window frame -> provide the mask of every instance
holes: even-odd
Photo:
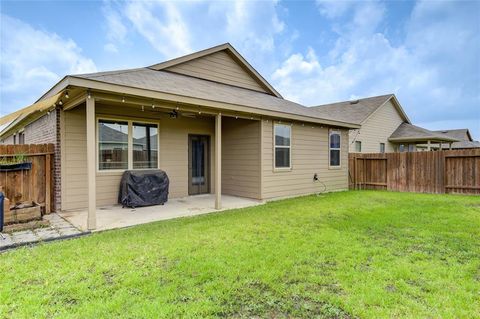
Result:
[[[159,169],[160,167],[160,162],[159,164],[160,156],[160,146],[159,142],[160,130],[159,124],[158,122],[154,122],[142,121],[133,120],[131,124],[132,126],[131,130],[132,132],[132,170],[142,170],[155,169]],[[134,124],[138,124],[140,125],[144,124],[147,126],[155,126],[157,130],[157,168],[133,168],[133,163],[134,165],[133,158],[133,128]]]
[[[379,143],[379,152],[381,153],[385,153],[386,148],[385,143]],[[383,149],[382,151],[382,147],[383,145]]]
[[[96,145],[95,149],[96,155],[96,174],[103,174],[107,175],[112,173],[113,174],[123,173],[127,170],[137,170],[160,169],[160,125],[161,125],[160,121],[147,120],[140,118],[127,118],[117,117],[105,115],[100,115],[96,117],[96,126],[95,130],[96,140]],[[110,121],[116,121],[129,123],[128,124],[127,151],[127,169],[100,169],[99,164],[99,124],[101,120]],[[158,147],[157,154],[157,168],[133,168],[133,123],[144,124],[151,124],[156,125],[157,129],[157,143]]]
[[[275,122],[273,124],[273,132],[272,136],[273,144],[273,164],[272,162],[274,172],[283,171],[291,171],[292,169],[292,128],[293,128],[292,124],[287,123]],[[277,126],[285,126],[289,127],[289,136],[290,144],[289,146],[281,145],[276,146],[275,131],[275,127]],[[287,167],[276,167],[276,148],[282,148],[289,149],[289,166]]]
[[[362,142],[360,141],[355,141],[355,152],[361,153],[362,151]],[[359,150],[357,150],[357,145],[359,145]]]
[[[341,163],[342,161],[342,149],[341,151],[342,145],[342,135],[340,130],[336,129],[330,129],[328,132],[328,165],[329,169],[341,169],[342,165]],[[338,150],[339,152],[339,165],[331,165],[331,151],[333,150]],[[340,147],[338,148],[331,148],[331,137],[334,133],[339,135],[340,143]]]

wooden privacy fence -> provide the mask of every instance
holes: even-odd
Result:
[[[404,192],[443,193],[480,194],[480,149],[472,149],[468,150],[456,150],[420,152],[384,153],[349,153],[349,189],[380,189]]]
[[[27,162],[32,162],[31,169],[26,170],[6,171],[0,171],[0,184],[6,197],[9,198],[11,203],[14,204],[15,200],[24,201],[33,201],[45,208],[44,213],[50,213],[53,200],[53,164],[54,144],[26,144],[24,145],[0,145],[0,159],[4,160],[13,159],[20,155],[25,156]]]

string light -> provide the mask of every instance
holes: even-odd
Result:
[[[143,105],[141,107],[143,113],[144,109],[144,106]]]
[[[63,105],[63,101],[61,99],[59,102],[60,107],[61,106]]]
[[[91,94],[89,90],[88,91],[87,96],[89,100],[91,98]]]
[[[122,96],[122,103],[125,103],[125,97]]]
[[[69,99],[67,98],[69,98],[68,89],[65,93],[65,98]]]

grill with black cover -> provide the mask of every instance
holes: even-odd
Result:
[[[156,205],[162,205],[168,200],[169,180],[166,172],[159,170],[132,170],[128,171],[125,171],[121,180],[118,201],[124,207],[138,207]]]

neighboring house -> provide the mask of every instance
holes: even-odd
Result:
[[[474,141],[468,129],[464,129],[442,130],[435,132],[440,133],[457,139],[460,141],[452,143],[451,148],[454,149],[463,149],[480,148],[480,142],[478,141]],[[444,150],[447,147],[443,147]]]
[[[354,129],[349,132],[349,152],[378,153],[400,151],[416,151],[418,143],[427,143],[426,148],[430,147],[439,143],[449,143],[459,141],[455,138],[421,128],[412,124],[398,100],[394,94],[384,95],[311,107],[317,111],[319,116],[331,119],[344,121],[360,125],[360,129]]]
[[[206,193],[215,193],[215,207],[221,208],[221,194],[261,199],[270,199],[320,192],[325,186],[327,191],[348,190],[348,131],[360,126],[347,120],[334,120],[322,117],[314,109],[286,100],[228,43],[145,68],[66,76],[41,97],[35,104],[0,119],[0,139],[7,143],[23,133],[23,143],[55,143],[55,202],[57,210],[89,209],[88,228],[95,228],[96,207],[116,204],[120,179],[124,170],[140,168],[160,168],[168,174],[170,181],[170,198]]]

